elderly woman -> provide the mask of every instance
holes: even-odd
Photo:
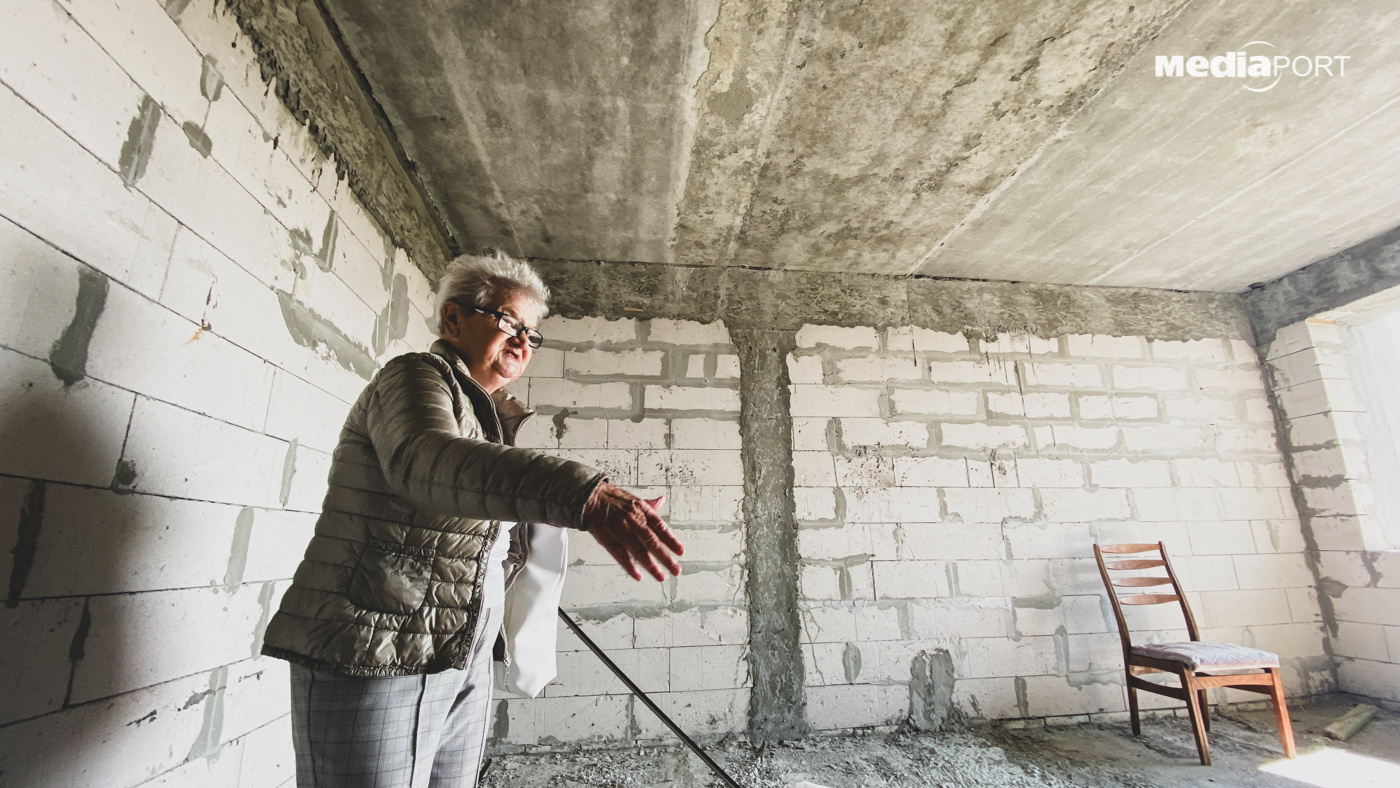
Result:
[[[549,526],[587,531],[637,580],[643,569],[658,580],[678,572],[682,547],[649,502],[613,486],[593,467],[513,446],[517,429],[532,414],[503,389],[523,373],[542,337],[536,327],[547,310],[548,290],[529,266],[500,254],[492,258],[457,258],[441,281],[437,308],[439,337],[428,353],[405,354],[386,363],[352,408],[333,456],[328,493],[306,554],[265,634],[263,653],[292,662],[292,716],[299,788],[339,786],[474,787],[486,737],[493,649],[505,607],[508,553],[517,569],[532,558],[508,546],[529,547],[531,528],[563,535]],[[553,632],[553,600],[545,583],[549,632]],[[562,574],[562,549],[549,562]]]

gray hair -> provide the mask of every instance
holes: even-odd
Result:
[[[549,289],[528,263],[515,259],[499,250],[488,256],[459,256],[450,263],[439,284],[435,305],[438,334],[443,332],[442,313],[446,301],[456,301],[483,308],[497,304],[511,294],[522,295],[535,302],[538,308],[537,319],[542,319],[548,312]]]

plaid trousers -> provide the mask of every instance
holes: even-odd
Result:
[[[492,648],[500,625],[502,608],[482,609],[478,634],[467,668],[434,674],[376,678],[342,677],[315,672],[294,664],[291,668],[292,721],[298,788],[476,788],[486,739],[492,680]]]

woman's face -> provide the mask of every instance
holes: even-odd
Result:
[[[499,329],[500,321],[496,316],[477,311],[450,300],[444,306],[442,338],[450,344],[464,360],[473,379],[490,393],[516,380],[524,371],[531,357],[532,349],[524,337],[510,335]],[[528,327],[536,328],[538,308],[533,300],[523,294],[513,293],[507,295],[501,303],[489,305],[489,309],[515,317]]]

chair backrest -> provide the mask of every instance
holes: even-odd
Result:
[[[1123,605],[1149,605],[1179,602],[1192,641],[1199,641],[1199,635],[1194,617],[1168,558],[1163,542],[1151,543],[1137,543],[1094,545],[1095,556],[1102,580],[1109,594],[1126,657],[1132,645],[1129,631],[1123,612]],[[1170,585],[1173,593],[1142,593],[1137,590],[1149,590],[1162,585]],[[1137,575],[1135,571],[1161,567],[1166,575]],[[1135,557],[1106,561],[1103,554],[1131,556]]]

